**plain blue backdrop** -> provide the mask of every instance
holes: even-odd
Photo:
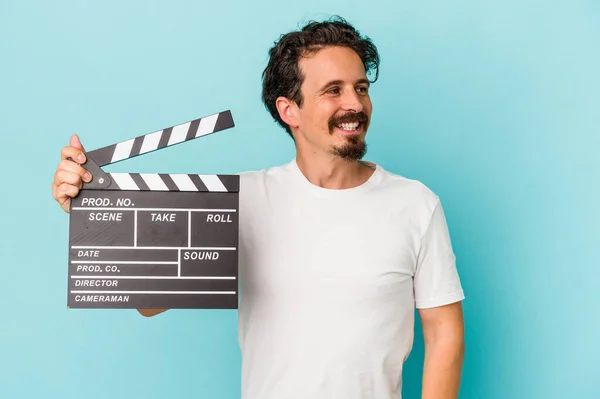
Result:
[[[61,150],[72,133],[78,133],[88,150],[231,108],[236,128],[105,168],[117,172],[232,173],[263,168],[288,161],[294,154],[291,139],[273,123],[260,101],[260,77],[267,60],[267,50],[279,35],[309,20],[341,14],[374,40],[382,55],[380,80],[372,87],[374,117],[369,133],[367,158],[396,173],[424,182],[443,199],[467,300],[465,304],[467,348],[460,399],[600,399],[600,264],[599,159],[600,129],[600,3],[596,1],[359,1],[70,1],[57,2],[4,0],[0,2],[0,161],[2,166],[1,241],[0,398],[148,398],[239,398],[240,363],[236,311],[174,310],[153,318],[140,317],[135,310],[70,310],[66,309],[68,217],[51,198],[50,184]],[[416,341],[404,373],[404,398],[419,398],[424,347],[418,323]]]

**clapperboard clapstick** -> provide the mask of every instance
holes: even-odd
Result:
[[[68,286],[68,308],[185,308],[236,309],[238,302],[238,247],[239,175],[105,173],[100,167],[232,127],[234,123],[230,111],[225,111],[102,148],[87,152],[87,161],[83,166],[92,173],[93,181],[84,184],[78,196],[72,200],[70,217]]]

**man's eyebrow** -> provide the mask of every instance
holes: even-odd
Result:
[[[340,85],[344,83],[342,80],[333,80],[328,82],[321,87],[320,91],[324,91],[328,87],[336,85]],[[370,85],[370,81],[365,78],[363,78],[356,81],[355,84],[365,84]]]
[[[323,85],[320,89],[320,91],[324,91],[327,88],[331,86],[338,85],[342,84],[344,82],[341,80],[332,80]]]

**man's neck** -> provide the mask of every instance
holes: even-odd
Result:
[[[374,169],[362,161],[349,161],[332,154],[304,151],[297,150],[296,161],[300,170],[307,179],[313,184],[317,186],[329,189],[346,189],[358,186],[362,184],[368,180],[374,171]]]

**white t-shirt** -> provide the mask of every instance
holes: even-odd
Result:
[[[421,183],[390,173],[378,165],[369,180],[357,187],[343,190],[324,189],[309,182],[301,172],[294,159],[287,164],[260,171],[242,173],[240,185],[240,282],[239,341],[242,353],[242,399],[400,399],[402,367],[412,347],[415,308],[435,307],[464,299],[444,215],[438,197]]]

